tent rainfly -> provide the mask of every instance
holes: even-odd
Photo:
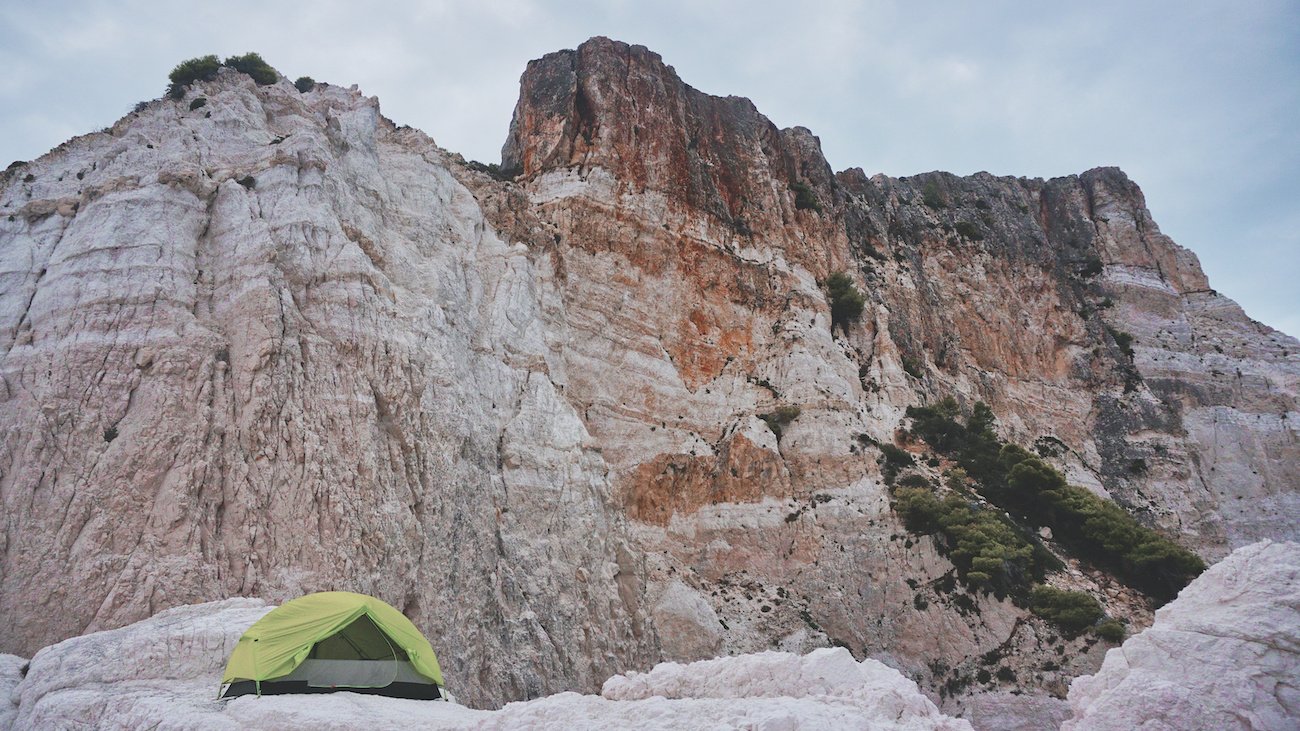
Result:
[[[320,592],[294,599],[274,609],[255,623],[240,637],[223,673],[224,698],[248,694],[319,693],[339,690],[415,699],[437,699],[444,696],[442,674],[432,647],[418,629],[399,611],[375,597],[348,592]]]

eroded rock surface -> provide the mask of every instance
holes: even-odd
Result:
[[[231,71],[197,91],[210,101],[193,112],[186,102],[158,101],[106,132],[79,138],[25,168],[34,182],[8,181],[0,205],[13,211],[40,200],[77,196],[77,211],[0,217],[1,460],[4,531],[0,536],[0,647],[26,653],[50,641],[138,620],[163,607],[235,595],[286,598],[318,589],[350,589],[382,596],[435,636],[464,696],[474,700],[532,697],[559,687],[591,687],[619,669],[655,660],[634,553],[627,548],[599,448],[566,398],[564,345],[569,337],[552,259],[496,235],[431,139],[381,118],[376,101],[353,90],[324,85],[303,96],[286,82],[264,88]]]
[[[1258,538],[1295,538],[1300,524],[1300,342],[1255,323],[1209,288],[1194,256],[1159,233],[1136,186],[1115,168],[1048,180],[934,173],[903,179],[830,169],[808,129],[778,130],[746,100],[698,93],[649,50],[599,38],[528,65],[498,176],[489,175],[380,115],[376,99],[330,84],[301,95],[285,81],[264,88],[229,70],[180,101],[163,100],[0,177],[0,617],[0,650],[27,653],[53,641],[138,620],[166,607],[243,594],[275,600],[325,588],[371,592],[404,611],[433,638],[455,693],[472,704],[493,704],[565,689],[591,690],[610,674],[707,652],[805,651],[835,643],[895,665],[935,695],[1018,690],[1061,695],[1072,677],[1096,669],[1106,645],[1084,638],[1068,642],[1013,603],[952,590],[951,566],[930,538],[909,537],[890,510],[874,444],[892,442],[906,407],[948,397],[991,404],[1004,438],[1040,449],[1072,477],[1211,559]],[[1151,608],[1077,565],[1068,580],[1141,629]],[[858,321],[833,324],[821,280],[846,270],[868,300]],[[974,680],[992,651],[1016,680]]]
[[[1074,718],[1062,726],[1063,731],[1091,731],[1141,729],[1177,731],[1282,731],[1300,726],[1300,543],[1264,541],[1238,550],[1187,586],[1175,601],[1157,611],[1154,625],[1108,653],[1099,672],[1075,679],[1068,696]]]
[[[565,693],[508,705],[500,711],[478,711],[442,701],[415,701],[354,694],[250,696],[217,701],[217,685],[226,660],[243,631],[272,608],[259,600],[234,599],[171,609],[136,624],[67,640],[37,653],[11,704],[0,697],[0,729],[189,729],[557,729],[598,728],[689,729],[739,728],[786,729],[877,729],[881,731],[963,731],[968,723],[942,715],[909,679],[871,659],[858,663],[844,649],[822,649],[805,656],[774,652],[681,665],[666,663],[649,672],[607,679],[602,696]],[[0,677],[8,678],[11,655],[0,659]]]

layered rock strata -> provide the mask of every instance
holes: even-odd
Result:
[[[1105,645],[1087,637],[1071,641],[1009,602],[952,588],[952,567],[930,538],[909,537],[890,510],[874,444],[894,442],[906,407],[948,396],[992,406],[1004,438],[1038,448],[1071,477],[1212,560],[1257,537],[1294,538],[1300,520],[1300,342],[1252,321],[1209,287],[1194,256],[1158,232],[1135,185],[1114,168],[1049,180],[935,173],[906,178],[831,170],[809,130],[778,130],[746,100],[702,95],[645,48],[598,39],[529,63],[499,173],[493,175],[380,116],[376,99],[330,84],[301,95],[286,80],[264,88],[231,71],[6,172],[0,182],[0,606],[0,650],[27,653],[58,639],[136,621],[164,607],[241,594],[278,599],[318,589],[372,592],[404,611],[433,638],[456,693],[476,705],[586,688],[618,671],[714,654],[840,645],[899,667],[937,695],[1025,690],[1062,696],[1070,678],[1098,667]],[[1055,581],[1091,592],[1139,629],[1152,609],[1142,597],[1084,565],[1074,564]],[[861,318],[833,324],[822,281],[845,270],[867,298]],[[996,679],[977,680],[993,655]]]

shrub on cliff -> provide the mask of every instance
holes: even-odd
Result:
[[[170,83],[166,94],[173,99],[179,99],[183,97],[186,89],[196,81],[209,81],[216,77],[221,65],[217,56],[210,55],[189,59],[178,64],[169,74]]]
[[[1133,335],[1107,326],[1107,331],[1114,340],[1120,349],[1131,362],[1134,359],[1135,355],[1132,345],[1135,339]]]
[[[1004,517],[971,499],[955,493],[940,498],[924,480],[912,480],[909,474],[891,492],[893,506],[910,532],[921,534],[937,534],[943,537],[940,545],[964,581],[973,588],[991,590],[1000,595],[1025,595],[1032,577],[1042,576],[1046,567],[1031,541]]]
[[[832,329],[837,325],[846,330],[849,322],[857,320],[863,311],[865,303],[865,297],[856,287],[849,276],[844,272],[837,272],[829,277],[825,283],[829,297],[831,309]]]
[[[253,51],[240,56],[232,56],[227,58],[224,65],[251,77],[257,85],[267,85],[274,84],[279,78],[278,72],[272,67],[258,54]]]
[[[886,443],[880,445],[883,478],[887,485],[892,485],[895,478],[900,470],[904,468],[914,466],[915,462],[911,454],[893,444]]]
[[[1104,616],[1101,605],[1092,597],[1086,593],[1059,589],[1045,585],[1035,586],[1031,594],[1031,612],[1052,622],[1068,633],[1075,634],[1092,625]]]
[[[500,181],[513,181],[521,171],[518,167],[503,167],[496,163],[491,163],[485,164],[476,160],[469,160],[464,164],[470,169],[487,174],[494,179]]]
[[[298,78],[294,83],[295,88],[301,93],[306,93],[312,91],[317,83],[310,77],[304,76]]]
[[[947,203],[945,195],[935,180],[929,180],[924,185],[922,191],[922,201],[925,206],[934,209],[940,209],[947,208]]]
[[[809,186],[801,181],[796,181],[789,186],[795,194],[795,204],[797,209],[804,210],[811,210],[820,213],[821,209],[815,195]]]
[[[979,483],[982,496],[1030,525],[1051,527],[1056,540],[1068,547],[1075,555],[1111,571],[1131,585],[1162,602],[1173,598],[1179,590],[1205,569],[1199,557],[1151,529],[1140,524],[1119,505],[1099,497],[1084,488],[1069,484],[1062,474],[1035,455],[1016,445],[1003,443],[992,430],[993,418],[987,406],[978,403],[964,426],[956,420],[956,403],[946,400],[935,406],[909,408],[907,414],[913,419],[912,431],[941,453],[954,457],[962,468]]]
[[[1110,619],[1094,627],[1093,631],[1096,635],[1109,642],[1116,643],[1122,643],[1126,636],[1126,630],[1124,624],[1119,621],[1114,619]]]
[[[798,406],[782,406],[769,413],[759,415],[759,418],[766,422],[770,429],[779,441],[783,435],[783,428],[790,423],[799,417],[801,410]]]
[[[979,226],[973,223],[965,221],[960,221],[954,226],[957,233],[966,238],[973,241],[978,241],[984,239],[984,235]]]

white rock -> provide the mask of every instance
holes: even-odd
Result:
[[[23,676],[23,669],[29,662],[24,658],[6,654],[0,654],[0,729],[6,729],[11,726],[17,713],[17,698],[14,692]]]
[[[697,591],[674,579],[665,589],[656,603],[652,613],[664,652],[669,657],[680,660],[690,660],[712,657],[718,653],[721,641],[721,628],[718,616],[706,599]]]
[[[222,667],[240,634],[271,608],[259,600],[238,599],[172,609],[126,627],[68,640],[37,652],[28,675],[19,685],[17,714],[0,715],[0,729],[156,729],[160,731],[311,729],[569,729],[639,728],[644,729],[879,729],[883,731],[970,731],[967,722],[943,716],[910,680],[871,659],[858,664],[844,649],[822,649],[802,657],[782,652],[719,659],[684,665],[662,664],[647,674],[613,677],[606,682],[603,697],[566,693],[508,705],[500,711],[477,711],[449,702],[404,700],[348,693],[302,696],[244,696],[229,700],[215,699]],[[21,658],[0,657],[0,678],[15,677]]]
[[[969,721],[976,731],[1040,731],[1058,728],[1062,722],[1070,718],[1070,709],[1066,700],[1043,695],[1017,694],[1001,691],[972,693],[953,703],[962,707],[959,715],[953,709],[945,704],[944,711]]]
[[[1063,731],[1124,731],[1140,728],[1146,731],[1281,731],[1300,728],[1300,543],[1262,541],[1235,551],[1186,587],[1175,601],[1157,611],[1154,625],[1109,652],[1096,675],[1079,677],[1071,685],[1068,698],[1074,718],[1063,725]]]

